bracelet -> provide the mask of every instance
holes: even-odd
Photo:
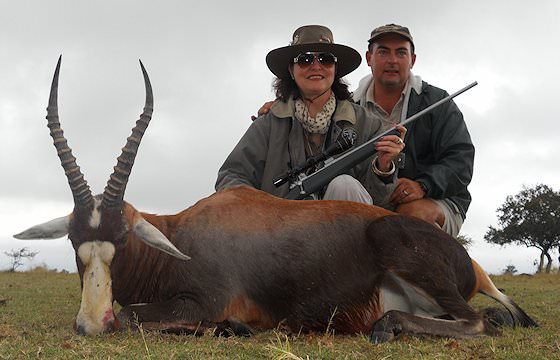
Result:
[[[388,171],[387,172],[379,170],[376,165],[377,159],[378,161],[378,157],[379,156],[375,155],[372,161],[372,170],[376,175],[384,177],[392,175],[395,172],[396,168],[394,161],[391,161],[391,169]]]

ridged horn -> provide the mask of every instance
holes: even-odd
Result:
[[[57,101],[59,72],[61,63],[61,55],[57,64],[52,82],[47,110],[47,114],[48,126],[50,130],[50,134],[53,139],[54,145],[56,147],[58,156],[64,169],[74,200],[75,206],[84,207],[91,207],[93,203],[93,199],[92,194],[88,185],[76,162],[76,158],[73,156],[71,148],[68,145],[59,121]]]
[[[142,137],[149,124],[153,110],[153,97],[151,84],[147,73],[141,61],[140,64],[143,74],[146,92],[146,98],[143,112],[138,119],[130,137],[127,138],[127,143],[122,149],[122,153],[117,159],[117,164],[114,168],[114,172],[110,176],[103,194],[102,207],[109,208],[120,207],[122,204],[126,187]]]

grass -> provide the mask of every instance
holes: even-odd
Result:
[[[498,287],[505,289],[527,312],[541,324],[540,329],[505,329],[501,337],[493,338],[483,337],[470,340],[460,340],[430,337],[418,338],[405,336],[389,344],[371,345],[365,335],[347,336],[333,335],[331,331],[320,334],[290,336],[278,331],[271,331],[258,334],[250,338],[225,338],[182,336],[139,330],[89,337],[76,336],[71,326],[80,304],[80,288],[78,274],[64,274],[45,271],[34,271],[25,273],[14,273],[0,272],[0,359],[52,358],[61,359],[298,359],[560,359],[560,275],[514,276],[497,276],[493,278]],[[477,296],[472,304],[476,307],[496,306],[496,302]]]

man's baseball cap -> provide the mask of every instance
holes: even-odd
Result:
[[[400,25],[394,24],[388,24],[376,28],[372,31],[370,35],[370,39],[368,40],[369,44],[374,43],[375,39],[385,34],[392,33],[397,34],[405,38],[410,41],[413,48],[414,48],[414,44],[412,36],[408,28]]]

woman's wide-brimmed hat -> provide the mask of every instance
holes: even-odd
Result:
[[[348,74],[357,68],[361,62],[361,56],[357,51],[350,47],[343,45],[334,43],[332,32],[327,27],[318,25],[307,25],[299,28],[294,32],[292,41],[289,46],[278,48],[269,52],[266,57],[266,61],[267,65],[273,74],[282,79],[289,79],[291,76],[288,70],[288,66],[293,63],[293,59],[302,53],[311,52],[322,52],[331,53],[336,56],[337,60],[336,69],[336,77],[342,77]]]

